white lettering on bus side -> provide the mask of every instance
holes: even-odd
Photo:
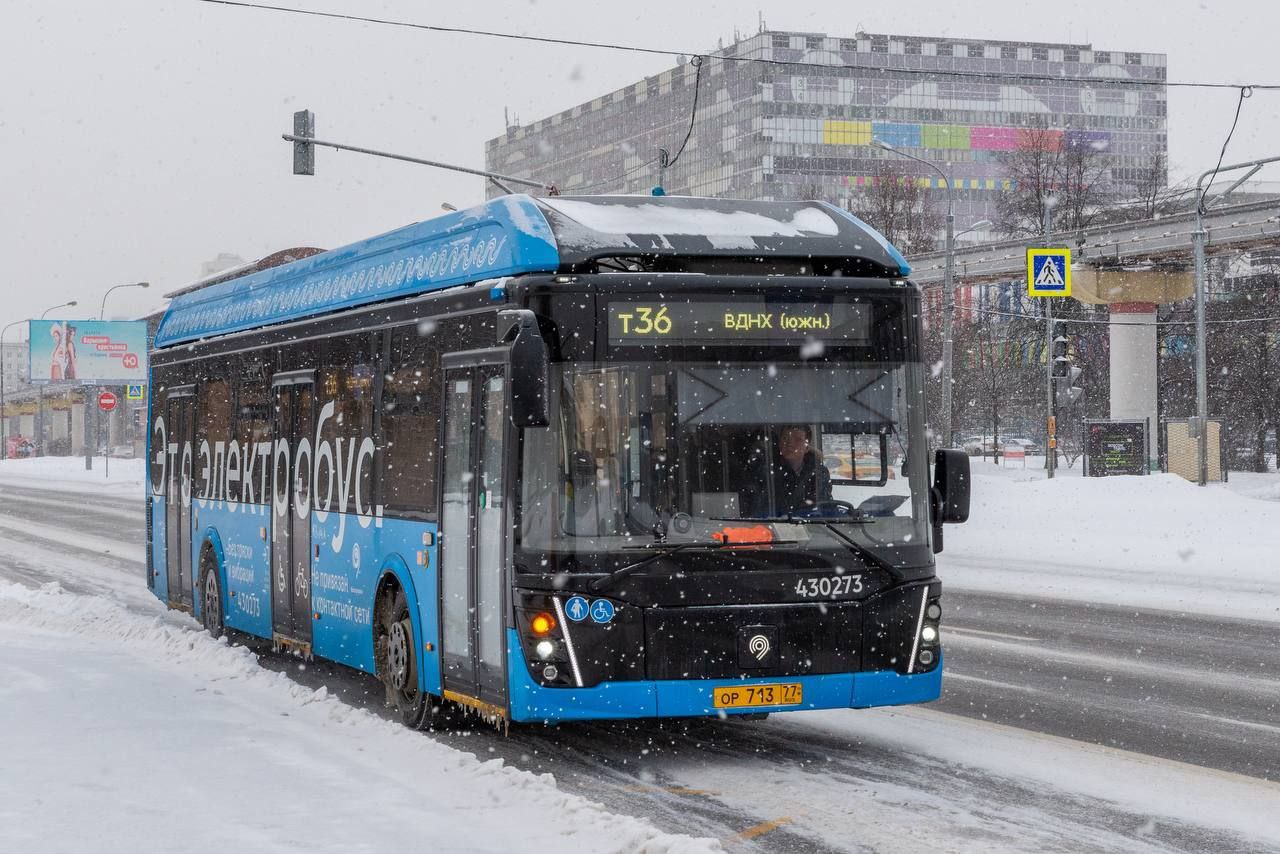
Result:
[[[322,434],[326,423],[333,415],[335,405],[333,401],[328,401],[321,409],[317,422],[315,438],[315,456],[312,488],[315,492],[315,509],[317,521],[324,523],[332,506],[336,476],[333,449],[327,441],[322,441]],[[328,489],[322,496],[319,489],[322,473],[322,462],[325,468],[325,481],[328,485]]]
[[[159,467],[159,479],[152,482],[152,490],[155,495],[162,496],[166,494],[166,478],[168,469],[166,451],[168,447],[166,429],[163,416],[157,416],[152,435],[153,445],[156,449],[154,457],[153,464]]]
[[[257,513],[261,502],[269,503],[278,518],[292,513],[302,520],[314,511],[318,522],[325,523],[330,513],[338,513],[337,529],[329,541],[334,553],[340,553],[345,542],[346,516],[353,511],[361,528],[381,527],[382,507],[374,504],[364,484],[377,456],[373,437],[355,435],[322,439],[322,431],[333,423],[336,404],[332,400],[322,405],[314,437],[301,437],[295,445],[283,439],[241,443],[237,441],[168,442],[167,429],[162,416],[155,419],[152,436],[156,447],[153,462],[158,468],[158,478],[153,484],[154,495],[169,494],[168,477],[177,476],[179,496],[185,507],[194,499],[201,507],[211,505],[241,512]],[[193,477],[193,462],[198,464],[200,489],[193,495],[197,483]]]
[[[233,511],[237,509],[240,491],[237,487],[240,481],[241,465],[240,446],[238,440],[232,439],[227,448],[225,476],[225,498],[228,508]]]

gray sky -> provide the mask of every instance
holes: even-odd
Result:
[[[225,251],[251,259],[294,245],[335,246],[438,214],[443,200],[462,208],[483,199],[481,179],[322,149],[315,178],[292,176],[290,146],[279,139],[297,108],[314,109],[320,136],[482,167],[484,140],[502,133],[504,105],[523,121],[537,119],[671,66],[661,57],[490,40],[208,5],[190,0],[20,0],[4,4],[0,51],[0,236],[6,270],[0,282],[0,326],[70,299],[81,301],[70,316],[95,316],[103,291],[112,284],[149,279],[152,289],[113,293],[107,316],[139,313],[160,304],[159,294],[195,280],[201,263]],[[441,4],[394,0],[281,0],[281,4],[438,24],[705,51],[757,28],[757,8],[770,28],[850,34],[856,31],[1093,43],[1096,49],[1169,53],[1169,79],[1280,83],[1276,44],[1280,7],[1272,2],[1117,2],[1044,3],[983,0],[961,4],[900,0],[885,4],[763,0],[755,4],[653,0],[620,4],[515,0]],[[1234,91],[1169,90],[1171,179],[1212,167],[1236,106]],[[1280,92],[1258,92],[1246,102],[1226,162],[1280,154]]]

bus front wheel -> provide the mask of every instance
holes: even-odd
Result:
[[[385,687],[388,707],[394,707],[403,724],[414,729],[438,729],[444,722],[444,701],[420,689],[418,682],[417,646],[415,640],[406,597],[401,589],[385,591],[379,601],[375,643],[377,654],[378,674]]]

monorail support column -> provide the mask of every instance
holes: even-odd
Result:
[[[1150,455],[1158,467],[1158,440],[1154,432],[1159,429],[1156,304],[1144,302],[1111,303],[1109,332],[1110,356],[1110,404],[1109,417],[1114,420],[1146,420],[1152,433],[1149,437]]]
[[[1195,285],[1189,271],[1174,269],[1154,269],[1131,270],[1111,268],[1086,270],[1074,277],[1073,296],[1084,303],[1109,305],[1110,313],[1109,337],[1110,351],[1110,419],[1147,419],[1150,426],[1149,467],[1156,470],[1159,461],[1158,354],[1157,305],[1180,301],[1190,296]]]

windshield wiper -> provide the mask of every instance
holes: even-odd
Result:
[[[697,549],[704,550],[716,550],[726,548],[758,548],[763,546],[784,545],[794,545],[798,541],[790,540],[778,540],[732,541],[727,540],[697,541],[674,543],[659,542],[627,546],[623,549],[634,550],[652,550],[653,553],[636,562],[623,567],[599,579],[594,580],[589,586],[592,591],[598,592],[617,583],[662,558],[678,552]]]
[[[863,524],[878,522],[882,518],[864,513],[858,513],[854,515],[848,515],[837,517],[823,517],[797,516],[790,514],[784,516],[710,517],[715,521],[754,522],[777,524],[817,524],[827,526],[842,522],[853,522]]]
[[[873,564],[887,570],[892,571],[893,567],[886,560],[839,529],[834,525],[824,521],[820,523],[833,535],[845,543],[849,550],[868,563]]]

